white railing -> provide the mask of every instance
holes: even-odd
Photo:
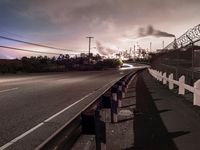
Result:
[[[150,74],[159,81],[166,85],[168,83],[169,90],[170,89],[174,89],[174,85],[177,85],[179,87],[178,94],[184,95],[185,94],[185,90],[187,90],[193,93],[193,105],[197,105],[200,106],[200,79],[195,82],[194,85],[194,86],[187,85],[185,82],[185,76],[183,75],[180,77],[178,81],[173,79],[174,75],[171,73],[167,78],[167,76],[166,72],[162,73],[163,72],[152,69],[148,69]]]

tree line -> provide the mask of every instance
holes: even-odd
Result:
[[[90,59],[89,59],[87,55],[71,57],[67,54],[68,55],[61,55],[57,57],[54,57],[40,56],[22,57],[21,59],[7,60],[0,60],[0,73],[11,73],[26,72],[30,73],[39,72],[54,72],[69,71],[76,70],[80,71],[93,70],[100,70],[108,68],[114,68],[118,67],[122,64],[120,60],[116,59],[103,59],[99,54],[95,55],[91,54]]]

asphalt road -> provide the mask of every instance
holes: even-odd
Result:
[[[95,91],[106,85],[108,83],[119,78],[124,75],[123,71],[113,70],[108,70],[106,71],[77,72],[62,73],[44,74],[20,75],[0,76],[0,147],[4,145],[37,125],[55,114],[66,107],[71,105],[82,98],[90,93]]]

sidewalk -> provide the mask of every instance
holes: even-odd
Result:
[[[166,88],[157,81],[150,76],[147,71],[143,71],[145,72],[139,74],[136,86],[136,94],[137,92],[136,101],[136,108],[137,112],[134,121],[134,149],[139,150],[200,150],[200,142],[198,142],[200,137],[200,115],[198,109],[190,105],[183,96],[179,96]]]

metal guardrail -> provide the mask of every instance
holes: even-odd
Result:
[[[67,122],[47,139],[43,142],[37,147],[36,146],[35,150],[47,150],[52,149],[57,150],[66,149],[70,149],[80,135],[84,132],[91,134],[95,134],[96,138],[96,149],[105,149],[101,146],[105,144],[105,136],[103,139],[102,137],[105,133],[105,128],[101,125],[99,125],[103,123],[100,119],[100,115],[99,110],[104,107],[110,108],[111,110],[111,122],[117,122],[117,109],[119,105],[120,107],[120,100],[126,95],[124,94],[127,90],[128,84],[129,84],[134,75],[144,69],[139,69],[135,71],[127,74],[119,79],[119,80],[112,83],[106,87],[100,93],[96,98],[83,109]],[[97,133],[95,128],[99,128]],[[86,122],[83,121],[86,120]],[[110,104],[105,104],[108,103]]]
[[[173,79],[174,75],[173,73],[169,74],[168,78],[166,72],[162,73],[163,72],[152,69],[148,69],[151,75],[159,81],[166,85],[168,81],[169,89],[174,89],[174,85],[177,85],[179,87],[178,94],[184,95],[185,94],[185,90],[187,90],[192,93],[193,93],[193,105],[195,105],[200,106],[200,79],[195,82],[193,86],[186,84],[185,83],[185,76],[183,75],[180,77],[178,81]]]

